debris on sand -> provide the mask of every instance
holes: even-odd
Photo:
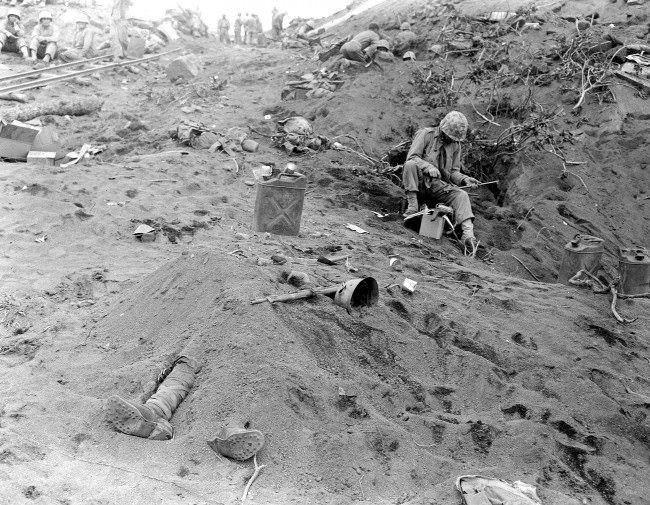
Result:
[[[54,160],[62,158],[65,154],[60,151],[60,141],[56,130],[51,126],[37,126],[19,121],[15,120],[9,123],[0,120],[0,159],[22,161],[26,161],[30,153],[32,153],[32,160],[37,159],[44,162],[51,158]],[[45,155],[35,155],[34,152],[49,153],[54,153],[54,155],[49,154]]]
[[[490,478],[474,475],[466,475],[458,478],[456,482],[456,488],[461,494],[463,501],[466,505],[477,505],[493,503],[495,501],[504,505],[541,505],[541,501],[538,498],[535,487],[520,481],[509,484],[503,480]]]
[[[66,116],[81,116],[93,114],[101,109],[104,104],[105,100],[97,97],[84,97],[82,98],[69,98],[60,100],[40,101],[32,104],[13,107],[15,108],[3,111],[0,118],[6,122],[10,122],[14,120],[23,121],[28,121],[38,117],[47,115]]]
[[[326,137],[319,135],[315,135],[312,127],[310,123],[306,118],[299,116],[296,116],[277,121],[277,132],[272,138],[274,145],[280,147],[289,153],[295,153],[299,154],[327,149],[330,145],[330,140]]]
[[[199,75],[201,67],[200,59],[195,54],[189,54],[187,55],[181,56],[171,61],[166,68],[166,74],[169,80],[173,82],[182,81],[186,82]]]
[[[179,6],[177,8],[168,10],[165,15],[165,20],[170,22],[172,27],[182,33],[194,37],[209,37],[209,29],[207,25],[203,20],[200,13],[198,11]],[[167,28],[165,32],[169,31]]]
[[[206,149],[213,153],[219,149],[234,159],[235,155],[243,150],[250,152],[255,152],[259,146],[258,143],[247,138],[247,134],[243,128],[237,127],[230,128],[224,133],[216,131],[201,123],[189,120],[183,120],[175,128],[170,131],[170,137],[178,142],[182,145],[187,145],[197,149]]]
[[[281,93],[282,100],[290,100],[308,98],[326,98],[331,96],[344,82],[336,72],[330,72],[321,69],[315,72],[298,76],[293,80],[287,82]]]
[[[141,224],[134,230],[133,234],[137,239],[143,242],[151,242],[155,240],[156,236],[156,230],[153,228],[145,224]]]

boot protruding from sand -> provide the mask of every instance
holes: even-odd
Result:
[[[126,434],[154,440],[170,440],[173,436],[173,427],[167,420],[162,417],[150,406],[128,401],[116,395],[114,395],[108,398],[107,407],[106,418],[108,422],[115,430]]]
[[[181,356],[174,363],[171,371],[160,385],[155,393],[143,404],[126,400],[116,395],[110,396],[107,403],[106,418],[107,422],[117,431],[130,435],[157,440],[170,440],[173,436],[173,428],[169,421],[175,411],[193,386],[195,374],[198,368],[195,361],[185,356]]]

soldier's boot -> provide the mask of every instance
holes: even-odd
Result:
[[[157,390],[144,404],[126,400],[116,395],[111,396],[107,403],[106,419],[113,428],[123,433],[140,437],[158,440],[167,440],[173,438],[173,428],[169,422],[175,410],[187,395],[193,384],[195,375],[198,368],[195,361],[182,355],[174,362],[172,370],[160,385]]]
[[[216,452],[230,458],[242,461],[246,460],[254,456],[263,446],[265,442],[264,434],[258,430],[242,428],[230,425],[232,426],[223,426],[214,439],[207,441],[208,445]]]
[[[407,191],[406,194],[408,205],[403,215],[406,216],[416,213],[419,211],[418,197],[418,193],[414,191]]]
[[[467,219],[461,223],[462,231],[461,242],[463,243],[465,250],[465,255],[472,257],[475,257],[478,246],[478,242],[474,234],[473,223],[471,219]]]
[[[115,430],[129,435],[156,440],[170,440],[173,436],[173,428],[168,420],[164,419],[158,410],[148,405],[126,400],[116,395],[110,396],[107,403],[106,420]]]

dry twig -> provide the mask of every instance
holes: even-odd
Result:
[[[273,135],[270,135],[259,131],[248,125],[248,128],[253,132],[261,136],[269,138],[273,138]]]
[[[547,152],[554,155],[559,158],[562,162],[563,168],[561,175],[570,174],[578,178],[587,191],[589,191],[588,187],[584,181],[581,176],[567,169],[567,164],[575,165],[586,164],[586,162],[582,162],[572,161],[566,160],[566,157],[562,154],[557,153],[555,146],[551,142],[550,145],[552,150],[543,149]]]
[[[622,299],[633,298],[646,298],[650,297],[650,292],[646,292],[648,293],[632,294],[626,295],[618,293],[618,297]]]
[[[634,322],[638,318],[629,319],[623,318],[618,312],[616,308],[617,292],[616,288],[612,287],[611,289],[612,295],[611,310],[613,314],[617,321],[623,324],[628,324]]]
[[[367,156],[367,154],[365,150],[361,144],[358,139],[350,134],[342,134],[332,138],[334,140],[342,137],[346,137],[351,139],[354,140],[357,145],[363,154]]]
[[[246,500],[250,487],[261,471],[267,465],[257,465],[257,453],[254,456],[254,472],[247,484],[243,492],[241,500],[243,502]]]
[[[484,115],[479,112],[478,111],[472,102],[470,102],[475,113],[489,123],[495,125],[495,126],[500,127],[501,125],[489,119]]]
[[[539,278],[524,264],[522,260],[521,260],[517,257],[511,254],[511,255],[517,262],[521,264],[521,265],[536,281],[541,282]]]
[[[518,230],[522,228],[521,227],[528,218],[534,209],[534,207],[531,207],[527,212],[523,219],[523,222],[519,224],[517,228]]]

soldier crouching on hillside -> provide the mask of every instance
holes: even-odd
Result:
[[[153,395],[143,404],[136,401],[129,401],[115,394],[107,399],[106,420],[115,430],[122,433],[152,440],[168,440],[173,438],[173,428],[170,422],[174,412],[192,389],[195,377],[200,367],[196,360],[186,356],[179,356],[167,370],[167,374]],[[223,426],[216,437],[207,443],[215,451],[227,457],[242,461],[252,457],[264,446],[265,438],[260,431],[241,426],[238,421]]]
[[[474,216],[468,194],[458,186],[473,188],[478,187],[479,181],[460,172],[461,160],[461,142],[465,140],[468,128],[468,122],[465,116],[457,111],[452,111],[443,118],[438,127],[423,128],[417,131],[409,151],[403,169],[403,183],[408,201],[405,217],[419,211],[418,197],[453,207],[456,226],[460,225],[462,229],[461,241],[470,251],[475,252],[477,244],[473,229]]]
[[[374,46],[381,40],[378,33],[379,29],[379,25],[376,23],[371,23],[367,30],[361,32],[355,36],[349,41],[344,44],[340,49],[340,54],[347,60],[367,63],[370,59],[367,53],[368,50],[372,51]]]

